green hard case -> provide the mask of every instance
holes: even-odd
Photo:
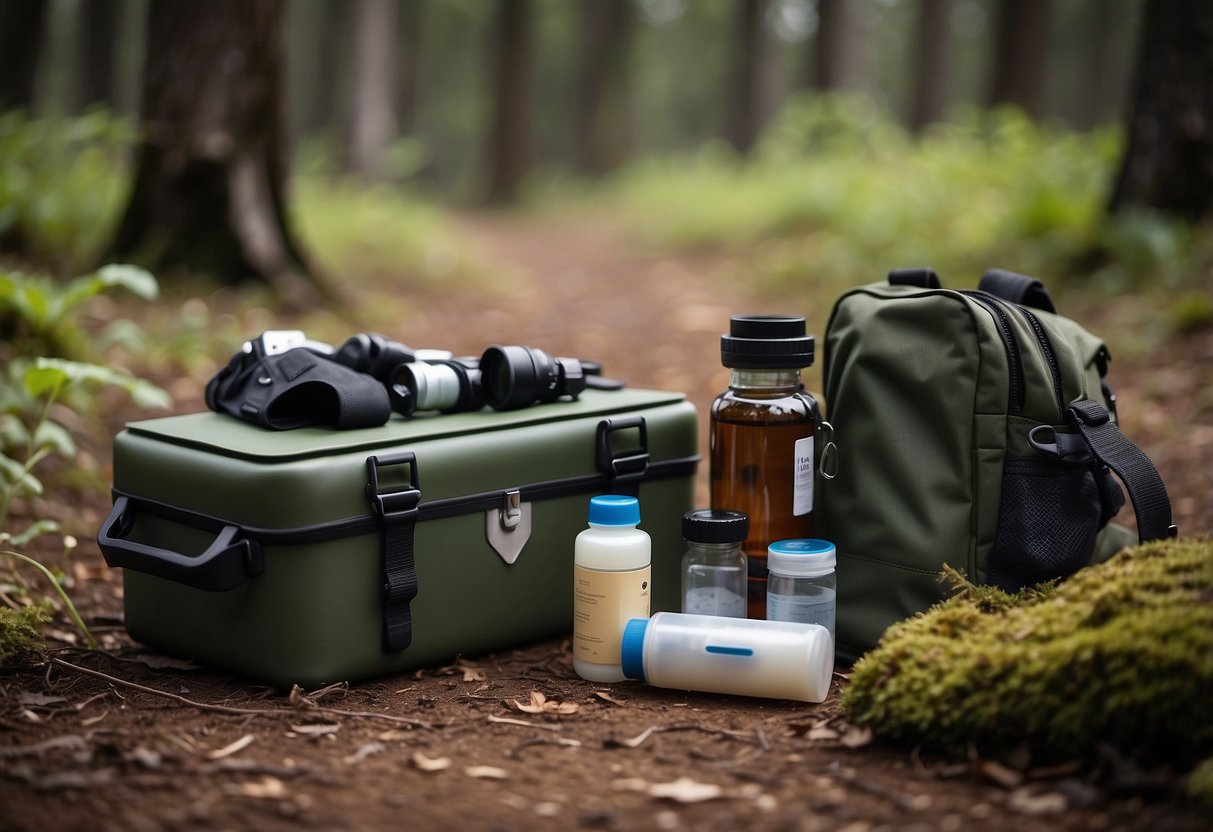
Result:
[[[114,507],[97,537],[109,565],[124,567],[125,624],[134,639],[159,649],[283,687],[350,681],[407,670],[566,632],[572,628],[573,539],[585,527],[589,497],[599,493],[633,493],[641,499],[642,527],[653,537],[653,611],[678,609],[682,514],[692,508],[698,450],[696,410],[680,393],[628,389],[616,391],[587,390],[578,398],[502,413],[487,411],[393,420],[381,428],[343,431],[313,429],[273,432],[212,412],[132,422],[116,437],[114,447]],[[409,545],[410,576],[401,571],[403,543]]]

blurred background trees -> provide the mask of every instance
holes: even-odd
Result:
[[[401,184],[444,203],[510,205],[540,184],[564,177],[599,178],[632,162],[704,153],[728,153],[740,164],[787,134],[788,114],[827,93],[845,93],[860,104],[857,118],[922,136],[997,108],[1013,107],[1047,129],[1080,130],[1122,123],[1128,149],[1118,182],[1106,197],[1116,209],[1140,203],[1194,217],[1209,212],[1211,4],[1195,0],[514,0],[258,0],[217,6],[165,0],[0,0],[0,108],[38,117],[72,116],[103,106],[123,120],[141,119],[143,148],[125,216],[109,251],[126,255],[157,245],[189,263],[187,247],[167,244],[175,212],[148,202],[156,167],[169,165],[165,134],[181,148],[214,120],[227,123],[227,134],[261,161],[259,208],[241,244],[241,221],[227,214],[220,223],[240,244],[222,243],[196,219],[186,237],[210,234],[211,265],[235,278],[250,275],[278,284],[308,273],[306,259],[291,232],[282,192],[289,171],[345,172],[365,183]],[[214,216],[229,185],[200,185],[191,167],[188,201],[211,194],[197,209]],[[210,36],[225,17],[233,51],[198,52],[198,39]],[[243,108],[225,110],[204,102],[225,84]],[[7,233],[0,210],[0,245],[12,246],[21,235]],[[246,55],[242,78],[228,72],[239,54]],[[1155,184],[1167,178],[1197,195]],[[166,115],[175,129],[157,133]]]

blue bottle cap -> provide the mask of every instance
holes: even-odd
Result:
[[[590,501],[588,523],[600,526],[633,526],[640,523],[640,511],[638,498],[620,495],[600,495],[592,497]]]
[[[640,618],[633,618],[627,622],[622,636],[621,659],[621,668],[626,677],[630,679],[644,680],[643,655],[643,643],[649,620]]]
[[[767,567],[771,572],[794,577],[817,577],[828,574],[834,570],[836,565],[836,549],[834,544],[823,539],[802,538],[776,541],[768,546]]]

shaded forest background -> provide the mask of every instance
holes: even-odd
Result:
[[[575,4],[556,0],[356,0],[294,0],[282,8],[287,61],[285,102],[298,161],[338,165],[372,179],[421,182],[434,193],[466,199],[509,198],[526,172],[599,174],[632,157],[685,151],[719,139],[745,154],[785,101],[809,89],[854,91],[914,130],[973,108],[1009,104],[1082,130],[1124,117],[1144,2],[1140,0],[816,0],[589,0]],[[38,115],[62,117],[102,104],[123,117],[137,117],[141,71],[146,53],[165,46],[147,41],[147,0],[29,0],[1,5],[8,34],[6,100]]]

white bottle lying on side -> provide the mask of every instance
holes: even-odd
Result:
[[[658,612],[648,619],[636,618],[629,620],[623,634],[621,662],[624,675],[660,687],[821,703],[828,695],[834,662],[834,643],[827,629],[821,625],[665,612]]]

